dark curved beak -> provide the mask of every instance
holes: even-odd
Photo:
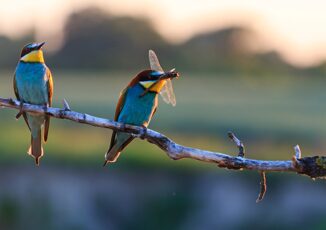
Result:
[[[46,43],[44,42],[40,43],[38,43],[37,48],[38,50],[42,48],[42,46]]]

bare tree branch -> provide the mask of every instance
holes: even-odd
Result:
[[[294,172],[307,175],[313,178],[322,178],[326,176],[326,156],[317,156],[300,158],[300,154],[297,153],[291,160],[285,161],[271,161],[250,159],[238,156],[236,157],[221,153],[198,149],[180,145],[176,143],[167,137],[153,130],[121,123],[115,121],[77,112],[71,110],[67,102],[65,100],[63,109],[49,107],[49,108],[41,106],[23,103],[22,111],[39,114],[46,114],[53,117],[61,119],[65,119],[84,124],[130,133],[139,138],[144,139],[151,143],[156,145],[164,151],[165,151],[170,158],[176,160],[186,158],[217,164],[220,167],[225,167],[229,169],[240,170],[238,169],[255,170],[265,172],[275,171]],[[21,110],[20,102],[12,99],[0,98],[0,107],[6,107]],[[298,152],[297,147],[296,148],[295,152]],[[240,148],[241,147],[239,139],[239,143]]]

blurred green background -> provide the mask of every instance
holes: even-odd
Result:
[[[304,156],[315,154],[323,155],[326,149],[325,102],[325,62],[306,67],[289,64],[276,51],[258,52],[250,51],[244,42],[254,32],[245,27],[233,26],[194,36],[183,43],[172,44],[159,35],[148,20],[109,15],[105,12],[94,7],[70,14],[65,25],[65,39],[60,49],[45,54],[46,62],[52,70],[54,81],[54,107],[62,107],[61,100],[66,99],[74,110],[112,119],[119,93],[137,72],[148,67],[147,53],[149,48],[156,50],[163,67],[167,70],[176,67],[182,77],[173,81],[177,102],[177,107],[166,105],[162,100],[150,127],[169,136],[178,143],[188,146],[236,155],[237,149],[227,137],[227,131],[233,131],[245,144],[248,158],[276,160],[290,160],[293,154],[293,146],[299,143]],[[22,119],[15,121],[16,110],[0,109],[0,229],[224,229],[290,229],[325,229],[326,202],[324,196],[326,182],[284,173],[268,173],[268,189],[265,199],[259,204],[254,203],[259,191],[259,176],[257,172],[237,172],[218,168],[214,165],[188,160],[172,161],[158,147],[137,139],[129,145],[116,163],[105,168],[101,167],[110,139],[111,131],[57,119],[51,121],[50,135],[40,167],[35,167],[33,160],[26,153],[30,139],[28,130]],[[21,47],[26,43],[35,40],[36,35],[32,32],[19,38],[0,37],[0,97],[13,97],[12,78]]]

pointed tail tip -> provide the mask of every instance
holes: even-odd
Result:
[[[39,166],[40,164],[40,157],[35,157],[35,162],[36,166]]]
[[[105,160],[103,166],[104,167],[110,162],[107,160]]]

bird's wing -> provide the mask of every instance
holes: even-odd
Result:
[[[52,106],[53,88],[53,81],[51,72],[49,68],[47,66],[46,69],[46,74],[48,79],[47,83],[48,99],[48,106],[50,107]],[[47,115],[48,116],[45,116],[44,134],[44,141],[46,142],[48,138],[49,127],[50,123],[50,116]]]
[[[22,102],[20,98],[17,86],[16,77],[16,72],[14,75],[13,82],[14,92],[17,99],[21,102]],[[30,126],[28,122],[27,116],[25,112],[22,113],[22,114],[26,124],[27,124],[27,125],[29,129],[30,130],[31,130]]]
[[[127,87],[121,91],[120,95],[116,108],[114,120],[117,121],[121,111],[122,111],[122,109],[125,103],[125,99],[127,92],[129,88],[130,87]]]
[[[46,74],[48,78],[47,84],[48,92],[48,104],[51,108],[52,104],[53,90],[53,81],[52,74],[49,68],[47,66],[46,70]]]
[[[13,82],[14,92],[17,99],[20,100],[20,98],[17,86],[16,77],[16,72],[14,75]]]
[[[155,114],[157,110],[157,105],[153,110],[150,116],[149,121],[150,121]],[[148,123],[147,122],[147,124],[148,124]]]
[[[125,89],[121,91],[120,95],[116,108],[115,114],[114,121],[117,121],[120,114],[125,103],[125,99],[128,89],[128,87],[125,88]],[[116,131],[113,131],[111,138],[110,145],[108,152],[110,151],[113,146],[115,142],[116,135]]]

